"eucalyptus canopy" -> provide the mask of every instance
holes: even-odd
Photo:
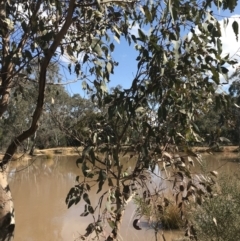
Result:
[[[106,147],[105,152],[112,155],[112,161],[117,167],[117,173],[111,172],[116,177],[117,183],[115,187],[117,202],[117,210],[119,210],[122,189],[121,180],[123,176],[121,164],[119,157],[122,144],[131,140],[125,134],[127,130],[133,135],[141,137],[141,141],[137,146],[137,156],[139,161],[135,169],[138,175],[145,168],[154,163],[149,155],[153,155],[149,147],[158,145],[159,149],[158,155],[164,156],[170,160],[161,159],[165,168],[166,161],[172,163],[172,156],[163,152],[160,147],[169,144],[186,144],[192,138],[199,139],[194,130],[193,122],[198,110],[204,108],[204,104],[214,93],[213,82],[220,84],[220,75],[226,76],[228,71],[225,64],[235,64],[226,56],[222,56],[221,42],[220,38],[221,34],[219,22],[214,18],[211,9],[211,5],[233,11],[236,5],[236,1],[186,1],[180,0],[170,1],[120,1],[102,0],[83,1],[38,0],[34,1],[14,0],[0,1],[0,74],[1,80],[0,97],[0,117],[4,114],[8,107],[13,88],[25,81],[36,84],[38,95],[32,115],[27,129],[14,138],[7,149],[1,161],[0,183],[1,187],[0,195],[2,208],[0,212],[0,240],[10,240],[14,230],[14,210],[10,192],[6,179],[6,169],[10,160],[20,144],[37,130],[45,101],[45,90],[48,83],[46,76],[50,66],[56,62],[60,64],[61,73],[64,73],[65,66],[62,61],[63,56],[69,60],[68,71],[83,81],[83,87],[91,91],[94,86],[92,99],[98,102],[100,108],[108,103],[108,117],[104,116],[103,121],[96,125],[96,133],[92,130],[93,141],[88,141],[87,152],[83,151],[83,174],[88,176],[86,161],[84,157],[91,150],[97,151],[98,146],[98,133],[105,137]],[[114,41],[119,41],[122,35],[129,43],[133,43],[139,54],[137,61],[137,72],[130,89],[117,91],[111,95],[107,95],[106,83],[108,82],[117,62],[112,59],[111,54],[114,49]],[[150,126],[148,118],[148,106],[150,97],[156,101],[157,115],[156,125]],[[109,238],[116,239],[122,212],[117,212],[114,221],[113,231]],[[108,166],[100,170],[98,179],[100,191],[109,169]],[[178,164],[175,169],[180,171],[180,177],[187,175],[190,179],[188,167],[181,168]],[[139,28],[137,35],[132,34],[130,28],[136,24]],[[235,20],[232,26],[237,38],[239,26]],[[31,78],[36,64],[39,70],[35,79]],[[125,119],[114,134],[121,118]],[[85,192],[84,199],[88,203]],[[150,29],[149,35],[145,32]]]

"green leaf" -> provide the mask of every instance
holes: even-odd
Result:
[[[137,40],[135,35],[131,35],[131,37],[135,44],[136,42],[137,44]]]
[[[142,40],[140,41],[145,42],[147,38],[147,37],[141,29],[138,29],[139,40]]]
[[[85,160],[82,164],[82,170],[83,174],[85,177],[89,177],[90,172],[89,174],[90,170],[91,171],[87,165]]]
[[[108,91],[107,87],[104,81],[102,81],[100,87],[103,92],[107,93]]]
[[[89,192],[91,189],[90,185],[88,184],[86,184],[86,187]]]
[[[87,193],[84,193],[83,196],[84,201],[88,204],[91,205],[91,203],[89,199],[89,197]]]
[[[85,90],[87,89],[87,83],[84,79],[84,81],[82,81],[82,89]]]
[[[74,202],[75,205],[79,203],[81,199],[81,196],[77,196],[75,200],[75,204]]]
[[[75,199],[71,199],[68,204],[68,208],[69,208],[75,203]]]
[[[85,54],[83,58],[83,63],[84,63],[89,59],[89,55],[87,54]]]
[[[217,39],[217,44],[218,54],[220,55],[222,52],[222,43],[220,38]]]
[[[23,31],[26,32],[28,31],[28,27],[25,21],[24,20],[21,24]]]
[[[152,16],[150,11],[149,10],[148,6],[146,5],[144,5],[143,8],[146,18],[149,22],[152,22]]]
[[[89,204],[88,209],[89,213],[93,214],[94,212],[94,210],[92,206],[90,205]]]
[[[238,23],[239,22],[235,21],[232,23],[232,27],[236,37],[237,42],[238,41],[239,27]]]
[[[83,212],[80,216],[84,217],[88,215],[90,213],[88,212]]]
[[[77,74],[77,78],[78,77],[80,73],[81,67],[80,63],[77,63],[75,66],[75,73]]]
[[[102,189],[102,187],[107,177],[106,171],[104,170],[100,170],[98,179],[99,185],[99,187],[97,193],[99,193]]]
[[[28,58],[30,61],[32,59],[32,55],[30,51],[29,50],[25,50],[25,54],[26,58]]]
[[[222,66],[221,68],[221,72],[224,74],[227,74],[229,71],[227,68]]]
[[[109,61],[106,66],[107,71],[109,74],[112,73],[112,69],[113,67],[111,63]]]
[[[94,44],[92,47],[93,52],[95,52],[100,58],[102,55],[102,50],[99,44]]]
[[[120,44],[120,39],[115,35],[114,34],[114,38],[117,43]]]
[[[76,162],[77,166],[79,165],[77,164],[82,164],[84,160],[84,159],[85,158],[81,157],[77,159]]]
[[[110,51],[113,52],[115,48],[115,46],[112,42],[110,45]]]
[[[172,20],[173,24],[174,23],[174,19],[173,10],[173,6],[171,0],[168,0],[168,7]]]
[[[114,221],[109,218],[107,218],[107,221],[110,227],[113,229],[115,228],[115,224]]]
[[[68,203],[74,194],[75,192],[75,188],[73,188],[75,187],[71,188],[67,195],[66,200],[65,198],[65,203],[68,204]]]

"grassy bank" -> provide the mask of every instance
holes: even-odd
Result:
[[[55,147],[57,148],[41,149],[35,149],[34,154],[35,156],[39,156],[43,155],[47,156],[60,155],[76,155],[80,154],[83,148],[81,147]],[[240,152],[239,146],[222,146],[218,148],[212,148],[212,149],[208,147],[192,147],[192,149],[194,152],[205,153],[214,152],[218,152],[233,153]],[[14,159],[18,159],[22,154],[20,153],[18,153],[14,155]],[[4,157],[3,156],[3,151],[0,155],[0,158]],[[24,156],[26,157],[26,153]]]
[[[58,148],[53,148],[40,150],[36,149],[34,153],[36,155],[46,155],[50,154],[54,155],[58,154],[63,155],[75,155],[81,153],[81,152],[83,148],[81,147],[56,147]],[[209,152],[238,152],[240,151],[239,146],[221,146],[217,148],[201,147],[194,147],[192,148],[194,152],[204,153],[204,152],[208,153]]]
[[[210,152],[238,152],[240,151],[239,146],[221,146],[213,148],[205,147],[194,147],[192,148],[194,152],[198,152],[202,153],[207,152],[205,153]]]

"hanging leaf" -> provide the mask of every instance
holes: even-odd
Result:
[[[71,199],[68,203],[68,208],[70,208],[75,202],[75,198]]]
[[[238,23],[239,22],[235,21],[232,23],[232,27],[236,37],[237,42],[238,41],[239,27]]]
[[[99,185],[99,187],[97,193],[99,193],[102,189],[103,184],[104,184],[107,177],[106,171],[104,170],[100,170],[98,179]]]
[[[138,29],[139,40],[143,42],[145,42],[147,39],[147,37],[141,29]]]
[[[87,193],[84,193],[83,196],[84,201],[88,204],[91,205],[91,203],[89,199],[89,197]]]
[[[111,63],[112,62],[108,62],[106,66],[107,71],[109,74],[114,72],[112,72],[113,67]]]
[[[93,207],[89,205],[88,208],[89,213],[93,214],[94,212],[94,211]]]
[[[89,59],[89,55],[87,54],[85,54],[83,58],[83,63],[84,63]]]
[[[120,43],[120,39],[115,35],[114,34],[114,38],[119,45]]]
[[[115,228],[115,224],[114,221],[109,218],[107,218],[107,221],[110,227],[113,229]]]
[[[217,39],[217,44],[218,54],[220,55],[222,52],[222,43],[220,38]]]
[[[213,176],[217,177],[218,176],[218,172],[216,171],[212,171],[210,172]]]
[[[84,213],[80,214],[80,216],[85,217],[90,213],[88,212],[82,212]]]
[[[99,44],[95,44],[91,46],[93,47],[92,48],[93,52],[95,52],[100,58],[102,55],[102,50]]]
[[[82,81],[82,89],[85,90],[87,89],[87,83],[84,79],[84,81]]]
[[[110,45],[110,49],[112,53],[113,52],[115,48],[115,46],[112,42]]]

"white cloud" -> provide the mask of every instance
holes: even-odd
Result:
[[[145,29],[140,28],[139,24],[137,23],[134,24],[134,25],[129,28],[129,30],[130,34],[135,35],[137,38],[139,35],[138,30],[140,29],[142,30],[144,34],[149,35],[151,30],[150,25],[149,28],[143,28]]]
[[[240,28],[240,15],[234,15],[229,18],[229,22],[227,26],[225,28],[224,25],[224,20],[220,20],[219,22],[221,27],[222,34],[221,41],[222,39],[222,43],[223,55],[229,54],[230,57],[233,58],[240,60],[240,56],[237,55],[240,54],[240,36],[238,41],[237,42],[236,37],[233,30],[232,25],[234,21],[238,22]]]
[[[239,35],[239,40],[237,42],[236,37],[232,27],[232,25],[234,21],[238,22],[240,28],[240,15],[233,15],[228,18],[228,23],[227,27],[224,20],[220,20],[219,22],[221,27],[222,37],[221,36],[222,44],[222,56],[226,56],[228,53],[231,60],[235,60],[239,62],[234,65],[235,66],[229,65],[225,66],[229,69],[228,76],[230,77],[234,72],[239,65],[240,59],[240,37]],[[218,87],[218,92],[228,92],[229,87],[231,83],[230,81],[229,84],[222,85]],[[221,81],[221,83],[226,83],[226,82],[222,76]]]

